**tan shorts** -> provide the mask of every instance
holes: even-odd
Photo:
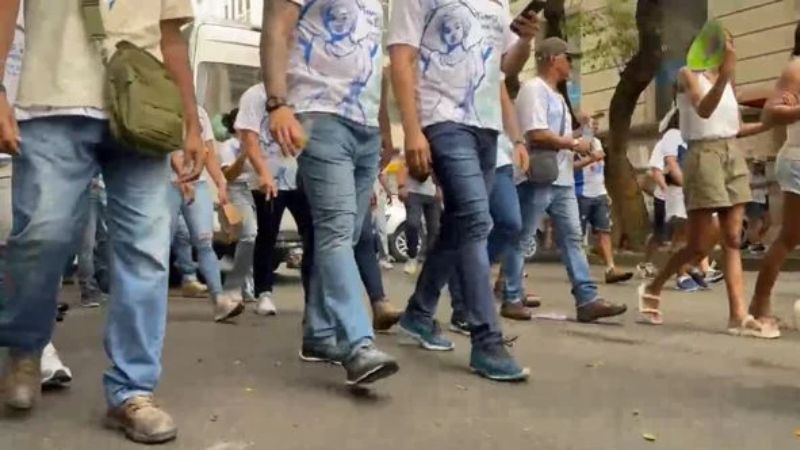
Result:
[[[688,151],[683,162],[684,182],[684,191],[687,211],[703,209],[720,209],[750,202],[752,198],[749,182],[750,174],[744,155],[734,139],[725,139],[723,140],[693,141],[689,143]]]

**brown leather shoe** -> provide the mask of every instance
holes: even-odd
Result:
[[[613,284],[630,280],[633,276],[633,272],[623,272],[616,268],[611,268],[605,272],[605,284]]]
[[[5,377],[5,403],[8,408],[20,411],[26,411],[32,409],[35,405],[39,398],[41,393],[41,357],[39,353],[36,353],[23,356],[18,356],[10,355],[7,360],[7,365]]]
[[[623,304],[615,304],[603,299],[597,299],[597,300],[587,305],[581,307],[577,309],[577,318],[578,322],[587,323],[595,321],[602,318],[617,316],[623,314],[627,311],[627,306]]]
[[[372,303],[373,317],[373,327],[375,331],[387,331],[399,321],[403,312],[395,307],[387,300],[383,300]]]
[[[522,304],[526,307],[531,308],[537,308],[541,306],[541,297],[534,293],[526,293],[522,300]]]
[[[171,416],[156,404],[152,396],[145,395],[128,398],[121,406],[109,410],[106,419],[107,426],[123,431],[127,438],[135,442],[145,444],[157,444],[171,441],[177,437],[177,428]]]
[[[504,302],[501,307],[500,312],[501,316],[512,320],[523,321],[527,321],[532,319],[532,315],[531,311],[520,302],[508,303],[510,302]]]

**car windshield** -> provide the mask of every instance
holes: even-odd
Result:
[[[261,81],[261,76],[259,67],[211,62],[201,62],[198,67],[198,77],[197,81],[198,101],[206,110],[212,119],[219,114],[225,113],[238,106],[239,100],[246,89]]]

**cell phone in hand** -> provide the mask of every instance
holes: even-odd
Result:
[[[517,17],[528,17],[539,13],[544,10],[546,4],[546,0],[532,0],[522,11]],[[519,34],[519,31],[516,25],[516,18],[511,24],[510,29],[515,33]]]

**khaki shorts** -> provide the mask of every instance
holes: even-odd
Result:
[[[687,211],[705,209],[720,209],[750,202],[752,198],[749,182],[750,175],[744,154],[733,139],[697,141],[690,142],[683,164],[684,180],[684,191]]]

